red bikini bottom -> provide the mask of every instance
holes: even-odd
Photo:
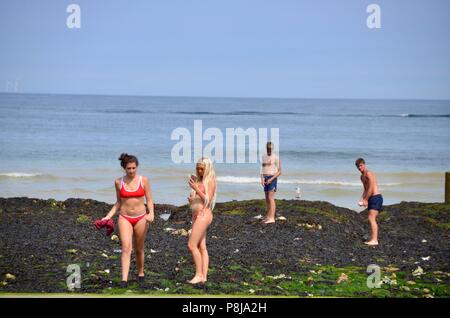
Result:
[[[121,216],[126,219],[126,220],[130,222],[130,224],[134,227],[140,220],[146,216],[146,212],[144,212],[144,213],[138,216],[129,216],[122,214],[119,215]]]

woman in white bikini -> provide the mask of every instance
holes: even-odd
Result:
[[[122,278],[121,287],[127,287],[128,277],[130,265],[133,239],[136,254],[137,272],[137,279],[140,284],[144,281],[144,242],[148,230],[149,224],[154,221],[154,206],[151,191],[150,183],[147,177],[137,175],[138,160],[135,156],[124,153],[118,158],[127,175],[115,180],[115,185],[117,200],[111,210],[102,220],[106,220],[111,219],[118,210],[120,214],[118,220],[119,230],[122,247],[121,263],[122,267]],[[147,201],[148,214],[144,203],[144,196]]]
[[[196,163],[196,176],[191,176],[189,180],[189,185],[192,190],[188,199],[192,212],[192,231],[189,237],[188,248],[192,254],[195,265],[195,276],[188,282],[194,284],[203,283],[207,281],[208,268],[209,264],[209,257],[206,245],[206,233],[208,228],[212,221],[213,217],[212,212],[214,208],[216,197],[216,181],[214,168],[211,160],[207,157],[203,157]]]

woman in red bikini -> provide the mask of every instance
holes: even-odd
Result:
[[[121,287],[127,287],[133,240],[136,254],[136,260],[138,275],[137,279],[140,284],[144,281],[144,241],[148,230],[149,224],[154,221],[154,206],[151,193],[150,183],[147,177],[137,175],[138,160],[135,156],[124,153],[118,158],[127,175],[115,180],[115,185],[117,200],[111,210],[102,220],[107,220],[112,218],[118,210],[120,212],[118,221],[119,231],[122,247],[121,263],[122,267],[122,278]],[[146,207],[144,203],[144,196],[147,201],[148,214],[146,211]]]

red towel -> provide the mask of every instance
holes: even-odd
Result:
[[[113,233],[114,229],[114,221],[111,219],[107,219],[109,220],[96,220],[94,223],[94,224],[97,229],[102,229],[100,228],[106,227],[106,232],[107,236],[109,236]]]

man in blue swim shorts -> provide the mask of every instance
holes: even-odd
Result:
[[[267,209],[266,211],[266,215],[263,219],[262,222],[266,224],[273,223],[275,222],[275,211],[276,209],[274,196],[277,189],[277,179],[281,174],[281,163],[279,158],[273,151],[273,142],[268,142],[266,146],[267,153],[261,157],[261,170],[260,168],[261,184],[264,189]]]
[[[378,245],[378,226],[376,220],[377,215],[383,208],[383,197],[379,192],[376,178],[375,174],[367,169],[364,158],[360,158],[355,161],[356,168],[361,172],[361,180],[364,187],[364,191],[358,205],[362,206],[367,207],[368,211],[368,219],[370,224],[371,230],[371,237],[369,241],[365,242],[365,244],[372,246]]]

